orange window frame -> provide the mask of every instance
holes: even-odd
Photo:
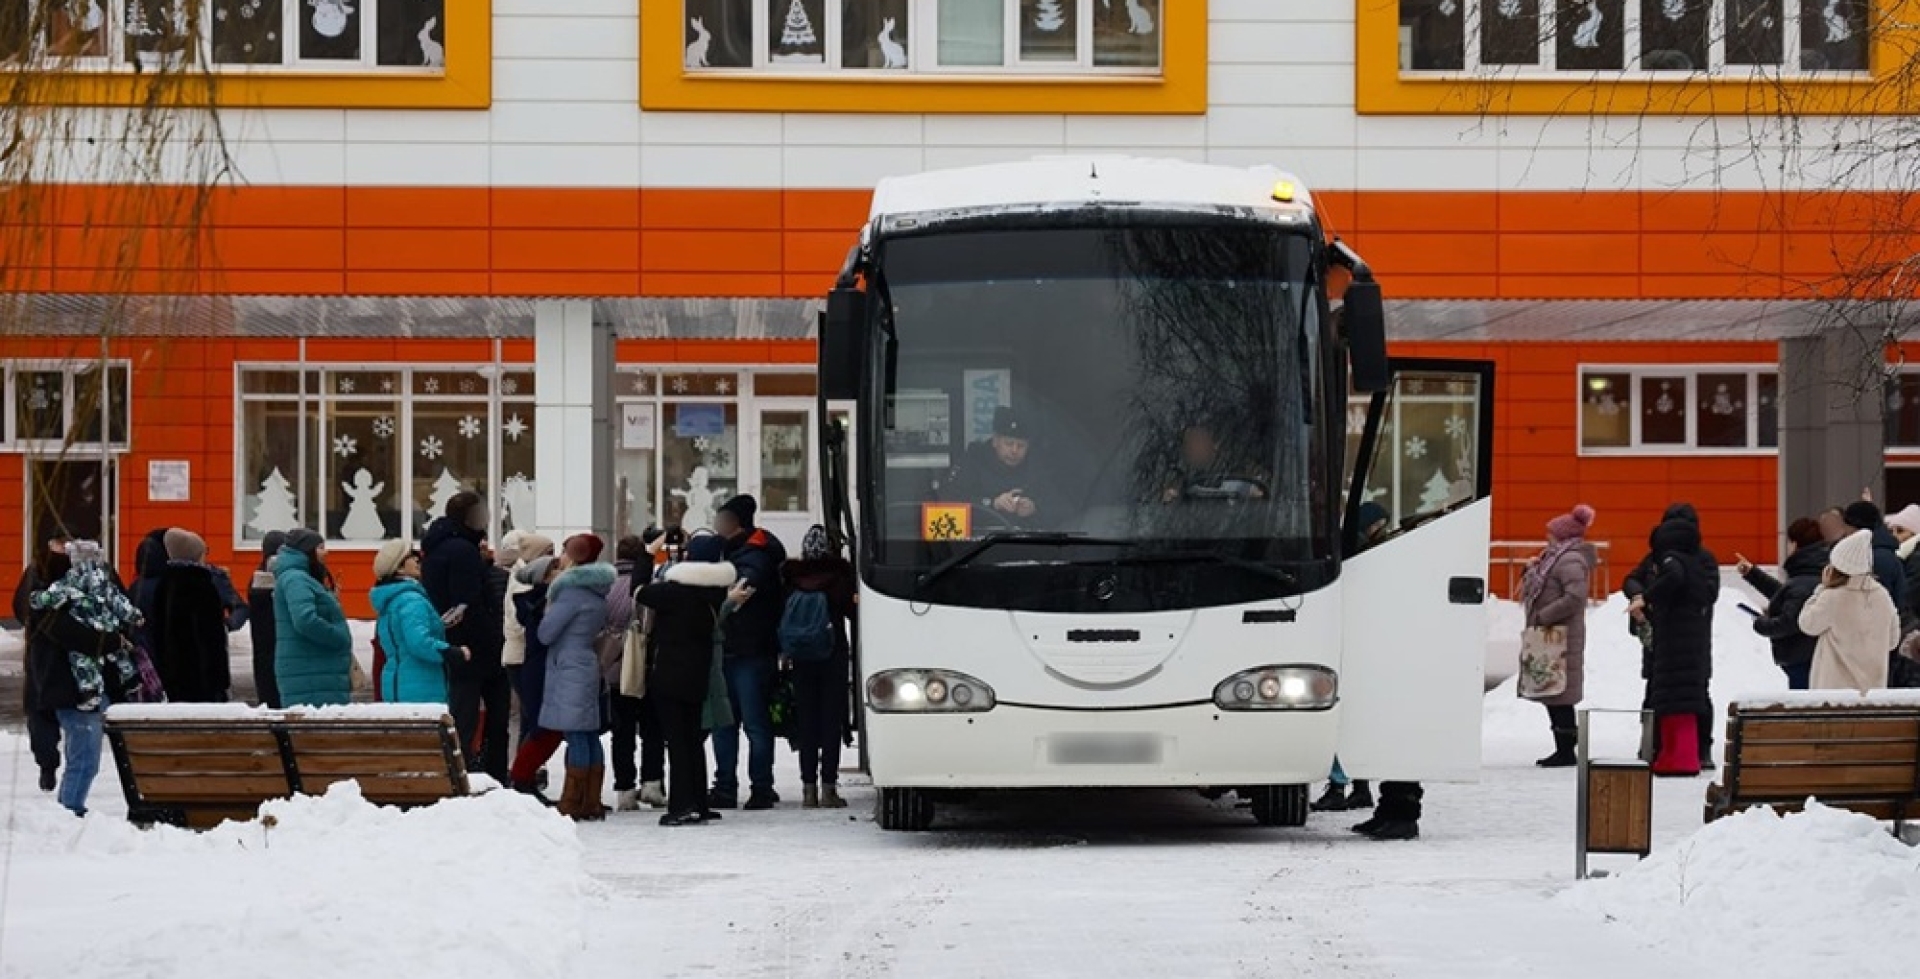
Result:
[[[1361,115],[1737,115],[1912,114],[1920,111],[1920,78],[1906,67],[1920,52],[1920,0],[1874,0],[1870,17],[1870,71],[1841,78],[1682,78],[1656,81],[1637,74],[1604,84],[1583,79],[1521,78],[1469,71],[1452,75],[1403,75],[1399,67],[1399,0],[1357,0],[1356,43],[1356,105]]]
[[[909,75],[839,72],[808,76],[771,72],[687,72],[684,67],[683,0],[641,0],[640,106],[649,111],[908,113],[1199,115],[1207,112],[1208,0],[1167,0],[1162,5],[1162,70],[1159,76]]]
[[[71,71],[37,83],[31,101],[52,105],[130,107],[158,103],[182,107],[201,105],[238,108],[484,109],[491,106],[492,58],[492,0],[447,0],[446,65],[439,74],[383,74],[375,70],[327,72],[284,68],[168,76],[167,90],[156,92],[154,79],[127,70]],[[10,72],[0,72],[0,94],[13,85]]]

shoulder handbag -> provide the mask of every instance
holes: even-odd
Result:
[[[633,617],[623,635],[624,650],[618,680],[619,692],[624,696],[637,699],[646,697],[649,664],[647,658],[655,614],[652,609],[636,604]]]
[[[1531,700],[1543,700],[1553,698],[1565,692],[1568,682],[1566,659],[1568,643],[1567,629],[1563,626],[1529,626],[1523,631],[1517,685],[1518,697]],[[1531,620],[1532,606],[1530,602],[1526,609],[1527,620]]]

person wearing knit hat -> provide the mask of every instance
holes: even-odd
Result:
[[[327,549],[323,538],[307,528],[292,530],[274,561],[275,677],[284,706],[322,706],[347,704],[352,696],[353,638],[338,599],[328,582],[332,579],[325,565]]]
[[[1852,690],[1862,693],[1887,686],[1890,662],[1888,651],[1900,646],[1900,616],[1892,598],[1877,584],[1873,574],[1875,559],[1872,531],[1863,528],[1834,545],[1821,585],[1807,601],[1798,618],[1802,631],[1818,639],[1809,681],[1812,690]]]
[[[754,530],[758,506],[756,498],[749,494],[742,494],[727,500],[716,513],[715,530],[725,536],[730,537],[742,530]],[[732,527],[724,527],[720,515],[730,516],[735,523]]]
[[[448,670],[471,658],[471,651],[446,641],[446,627],[420,583],[420,563],[418,555],[403,538],[386,541],[373,560],[377,582],[369,596],[376,615],[376,635],[387,659],[376,677],[382,702],[399,703],[444,704],[449,698]]]
[[[261,542],[260,559],[247,591],[255,694],[260,705],[276,709],[282,706],[273,668],[276,640],[273,600],[275,580],[271,565],[287,537],[285,531],[275,530],[266,533]]]
[[[1523,654],[1520,694],[1546,706],[1555,744],[1554,752],[1536,763],[1543,768],[1571,767],[1576,764],[1577,722],[1575,707],[1583,700],[1586,617],[1596,552],[1584,539],[1596,516],[1592,507],[1582,504],[1546,523],[1550,546],[1530,564],[1523,581],[1521,598],[1527,634],[1547,637],[1557,634],[1564,639],[1564,652],[1558,665],[1547,660],[1529,662]]]
[[[564,554],[570,566],[581,566],[597,563],[604,550],[604,542],[598,535],[590,533],[580,533],[567,538],[563,546]]]
[[[727,809],[738,805],[741,731],[749,742],[747,763],[750,792],[744,808],[751,810],[771,809],[780,799],[774,787],[774,740],[769,698],[773,692],[779,648],[778,628],[785,607],[779,572],[787,557],[783,544],[773,534],[752,524],[758,505],[752,496],[738,496],[724,504],[714,521],[715,533],[725,540],[724,558],[735,566],[753,591],[750,598],[732,615],[724,632],[724,668],[726,683],[738,723],[717,728],[711,733],[715,763],[710,808]]]
[[[1899,553],[1900,541],[1890,529],[1879,508],[1869,500],[1857,500],[1844,507],[1843,514],[1846,526],[1855,531],[1865,531],[1870,533],[1872,569],[1873,576],[1888,592],[1899,608],[1905,603],[1908,589],[1906,569]]]
[[[141,612],[127,597],[107,569],[98,542],[70,541],[66,548],[71,565],[62,576],[29,597],[29,607],[41,631],[28,645],[28,674],[38,679],[37,707],[54,712],[61,730],[65,764],[58,781],[57,801],[76,816],[87,815],[86,802],[100,765],[105,705],[126,695],[137,670],[125,651],[125,638],[141,621]]]
[[[167,530],[164,537],[164,547],[168,560],[177,562],[200,563],[204,561],[207,553],[207,545],[200,536],[182,528],[175,527]]]
[[[145,636],[153,664],[172,703],[222,703],[228,701],[231,682],[226,622],[227,600],[213,569],[205,565],[206,544],[198,535],[176,526],[164,532],[163,544],[166,561],[151,592]]]

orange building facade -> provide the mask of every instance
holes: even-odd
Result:
[[[1364,254],[1386,288],[1396,354],[1496,362],[1495,537],[1524,543],[1575,502],[1594,504],[1618,579],[1668,502],[1693,501],[1716,552],[1774,560],[1779,541],[1779,339],[1820,328],[1831,302],[1869,289],[1869,270],[1911,250],[1910,200],[1841,160],[1806,161],[1807,149],[1725,132],[1788,108],[1817,130],[1908,108],[1874,73],[1902,39],[1875,14],[1857,43],[1831,42],[1818,71],[1781,53],[1782,92],[1807,92],[1804,107],[1742,101],[1734,37],[1707,39],[1692,75],[1657,75],[1653,26],[1626,17],[1615,66],[1580,62],[1578,90],[1613,94],[1565,112],[1572,61],[1591,54],[1547,40],[1530,70],[1494,72],[1488,39],[1448,19],[1490,3],[1279,4],[1258,0],[793,0],[809,31],[759,5],[718,0],[447,0],[443,63],[316,73],[290,52],[283,73],[251,68],[217,94],[237,136],[229,152],[244,182],[226,181],[189,207],[188,173],[139,184],[83,178],[39,188],[36,206],[14,209],[9,237],[27,242],[4,284],[34,328],[0,341],[8,391],[0,463],[0,553],[26,559],[53,527],[104,535],[129,573],[134,545],[151,527],[188,526],[206,536],[216,562],[251,568],[264,530],[299,523],[326,533],[351,607],[363,614],[371,551],[384,536],[415,535],[451,491],[476,488],[494,502],[496,531],[535,525],[539,488],[574,474],[541,470],[539,443],[576,435],[542,422],[557,374],[535,369],[545,309],[585,301],[618,333],[617,533],[700,519],[724,492],[758,493],[783,536],[815,519],[812,313],[864,221],[873,182],[891,174],[1060,153],[1123,153],[1292,169],[1312,188],[1328,228]],[[112,71],[60,97],[119,113],[132,82]],[[1699,167],[1738,154],[1802,166]],[[1817,103],[1853,86],[1866,113]],[[1893,462],[1908,426],[1896,405]]]

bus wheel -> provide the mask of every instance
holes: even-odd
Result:
[[[889,789],[882,788],[878,791],[880,827],[885,830],[915,832],[927,830],[931,827],[934,816],[934,804],[926,791],[907,788]]]
[[[1309,785],[1266,785],[1254,787],[1251,794],[1252,810],[1257,822],[1262,826],[1303,827],[1307,823],[1309,811]]]

